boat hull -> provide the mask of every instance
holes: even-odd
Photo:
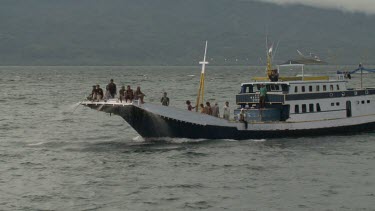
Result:
[[[191,122],[165,116],[151,112],[141,106],[133,105],[115,105],[107,104],[105,105],[85,104],[85,106],[102,111],[120,116],[134,128],[142,137],[151,139],[168,137],[173,138],[204,139],[232,139],[236,140],[255,139],[263,139],[289,137],[302,137],[311,136],[338,135],[351,134],[366,131],[371,131],[375,130],[375,122],[369,122],[353,125],[325,127],[326,128],[302,129],[294,130],[290,129],[278,130],[267,130],[265,124],[265,129],[261,130],[257,129],[252,131],[252,124],[249,123],[247,130],[244,123],[234,122],[220,125]],[[223,121],[221,118],[217,121]]]

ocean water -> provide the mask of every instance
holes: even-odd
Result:
[[[200,71],[198,67],[0,67],[0,84],[0,210],[284,210],[375,210],[375,132],[346,136],[311,137],[237,141],[231,140],[204,140],[170,139],[155,141],[144,141],[122,118],[86,108],[78,105],[89,93],[93,84],[100,84],[103,88],[112,77],[118,85],[141,86],[148,102],[158,102],[164,91],[168,92],[172,106],[184,108],[186,99],[195,101]],[[221,109],[224,101],[229,101],[233,109],[235,95],[240,89],[240,83],[249,81],[252,76],[264,74],[263,67],[216,67],[208,66],[206,80],[206,99],[219,102]],[[337,67],[314,67],[304,73],[333,74]],[[375,74],[366,74],[363,81],[366,86],[374,86]],[[349,82],[348,87],[359,87],[359,75],[355,74]],[[284,70],[281,74],[294,74],[293,70]],[[349,70],[356,67],[341,67]]]

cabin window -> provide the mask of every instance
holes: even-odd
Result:
[[[251,93],[253,93],[253,86],[251,84],[248,88],[248,92]]]
[[[319,92],[320,90],[320,86],[318,84],[316,87],[316,91]]]
[[[295,93],[299,92],[298,91],[298,86],[295,86]]]
[[[317,111],[320,112],[321,110],[319,102],[318,104],[317,102],[316,107]]]
[[[241,93],[246,93],[246,86],[242,86],[241,89]]]
[[[327,89],[326,85],[323,85],[323,91],[327,91]]]
[[[244,93],[248,93],[248,86],[245,86],[243,91]]]
[[[314,112],[314,104],[309,104],[309,112]]]
[[[341,104],[338,102],[336,102],[336,106],[339,106]]]
[[[279,85],[272,85],[270,86],[271,90],[278,91],[280,90]]]
[[[330,85],[330,91],[333,91],[334,90],[334,86],[332,85]]]
[[[302,92],[305,92],[305,86],[302,86]]]
[[[332,101],[331,106],[334,106],[334,103]]]
[[[340,88],[338,84],[336,86],[337,90],[340,90]]]
[[[309,86],[309,92],[312,92],[313,91],[313,87],[311,86]]]
[[[299,105],[295,105],[295,113],[299,113]]]
[[[302,104],[302,113],[306,113],[307,112],[307,108],[306,104]]]
[[[288,86],[286,84],[282,84],[281,86],[282,90],[283,91],[287,92],[288,90]]]
[[[367,103],[370,103],[370,100],[367,100]]]
[[[362,100],[361,103],[364,104],[365,102],[366,101]]]

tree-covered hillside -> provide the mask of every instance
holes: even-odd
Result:
[[[212,65],[261,64],[261,57],[264,61],[265,47],[265,38],[267,34],[274,41],[280,40],[276,61],[283,61],[297,56],[296,49],[308,54],[312,52],[331,63],[354,64],[360,62],[375,63],[375,16],[367,16],[363,14],[344,13],[339,11],[318,9],[302,6],[281,6],[259,2],[236,0],[73,0],[26,0],[20,1],[2,0],[0,7],[0,65],[189,65],[196,64],[202,57],[205,39],[209,41],[208,55]]]

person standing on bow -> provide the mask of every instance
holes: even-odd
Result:
[[[230,116],[230,112],[229,103],[228,101],[226,102],[225,102],[223,114],[223,118],[227,120],[229,120]]]
[[[187,109],[190,111],[192,111],[195,107],[192,106],[190,101],[188,100],[186,101]]]
[[[169,106],[169,98],[167,96],[167,92],[164,92],[162,99],[161,97],[161,102],[163,106]]]
[[[212,115],[212,109],[209,102],[206,102],[206,106],[204,107],[205,113],[205,114]]]
[[[113,79],[111,79],[109,84],[108,84],[106,88],[107,88],[108,92],[109,92],[110,98],[114,98],[116,94],[117,88],[116,89],[116,84],[115,84]]]
[[[212,115],[216,117],[220,117],[219,107],[217,101],[212,108]]]

